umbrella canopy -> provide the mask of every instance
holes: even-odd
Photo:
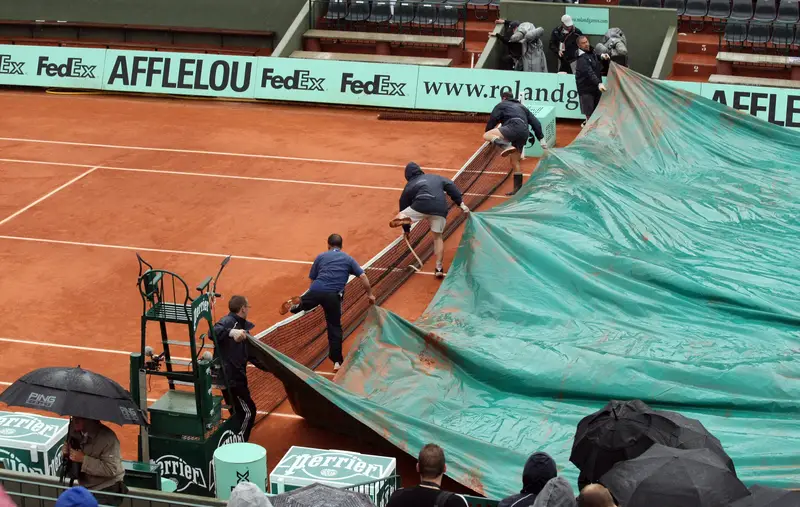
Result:
[[[627,507],[728,507],[730,503],[748,495],[748,490],[714,453],[707,449],[680,450],[656,444],[638,458],[617,464],[598,481],[609,489],[620,505]]]
[[[680,449],[708,448],[722,459],[733,473],[735,471],[732,460],[724,451],[719,440],[709,433],[699,421],[682,416],[674,412],[654,410],[640,400],[622,401],[612,400],[603,409],[582,419],[578,425],[570,459],[581,471],[579,482],[583,483],[594,482],[611,469],[616,463],[638,457],[654,444],[659,444]]]
[[[792,491],[755,485],[750,488],[750,495],[734,502],[730,507],[795,507],[800,506],[800,491]]]
[[[113,422],[122,425],[127,424],[146,425],[147,421],[142,411],[133,401],[128,391],[114,381],[106,377],[81,368],[49,367],[31,371],[9,386],[0,396],[0,402],[13,406],[32,408],[63,415]]]
[[[362,493],[337,488],[317,483],[270,498],[273,507],[374,507],[373,503],[368,496]]]

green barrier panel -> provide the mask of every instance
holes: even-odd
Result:
[[[0,49],[0,84],[23,86],[50,87],[64,87],[94,89],[101,89],[102,83],[105,49],[69,48],[42,46],[2,45]]]
[[[202,54],[114,50],[41,46],[0,45],[0,85],[74,88],[217,97],[251,98],[416,109],[487,113],[497,104],[503,91],[509,91],[529,102],[554,107],[557,118],[581,119],[574,76],[481,69],[444,68],[267,57],[243,57]],[[661,81],[673,87],[690,91],[751,114],[777,125],[800,129],[800,90],[671,81]]]
[[[151,93],[161,93],[218,97],[229,97],[252,98],[254,94],[253,84],[257,61],[255,57],[247,57],[201,54],[141,51],[106,50],[105,70],[102,88],[106,90]]]
[[[609,12],[608,8],[566,6],[565,10],[567,15],[571,16],[575,26],[580,28],[581,32],[586,35],[603,35],[609,30]]]
[[[255,97],[260,99],[300,101],[387,107],[414,108],[419,67],[410,65],[375,64],[360,62],[323,61],[300,59],[265,57],[259,59],[259,65]]]

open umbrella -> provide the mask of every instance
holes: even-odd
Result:
[[[0,396],[0,401],[9,405],[37,409],[58,414],[112,422],[122,425],[127,424],[146,425],[147,421],[142,411],[133,401],[128,391],[114,381],[106,377],[81,368],[47,367],[32,371],[23,376],[6,389]]]
[[[638,458],[618,463],[607,473],[601,477],[599,482],[608,488],[619,504],[628,507],[728,507],[730,503],[748,495],[748,490],[714,453],[707,449],[680,450],[656,444]]]
[[[584,418],[579,422],[574,441],[570,459],[581,471],[579,480],[580,486],[590,482],[595,482],[616,463],[638,457],[654,444],[658,444],[681,449],[708,448],[722,459],[733,473],[735,471],[732,460],[724,451],[719,440],[709,433],[699,421],[687,418],[674,412],[654,410],[640,400],[622,401],[612,400],[601,410]]]
[[[374,507],[374,504],[366,494],[345,490],[317,483],[299,489],[270,498],[273,507]]]
[[[755,485],[750,488],[750,495],[734,502],[730,507],[795,507],[800,506],[800,491],[791,491],[782,489],[766,487],[758,485]]]

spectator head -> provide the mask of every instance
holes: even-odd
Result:
[[[328,237],[327,242],[329,249],[333,248],[337,248],[341,249],[343,244],[343,238],[338,234],[332,234]]]
[[[73,487],[64,491],[58,498],[55,504],[55,507],[98,507],[98,503],[94,496],[85,488],[81,486],[77,487]]]
[[[523,470],[522,479],[523,487],[521,492],[525,494],[531,494],[538,495],[549,481],[557,476],[557,470],[555,462],[547,453],[537,452],[530,456],[526,462]]]
[[[600,484],[589,484],[582,489],[577,500],[577,505],[580,507],[617,507],[609,490]]]
[[[576,500],[572,488],[567,480],[562,477],[555,477],[547,482],[547,483],[539,494],[537,494],[532,507],[576,507]]]
[[[90,419],[83,418],[79,417],[72,417],[71,426],[72,424],[72,429],[79,432],[83,432],[88,431],[92,424],[96,423],[97,421]]]
[[[271,507],[271,503],[266,496],[254,483],[248,482],[241,482],[232,490],[229,499],[227,503],[227,507]]]
[[[446,464],[444,450],[436,444],[427,444],[420,450],[417,466],[417,470],[422,480],[441,484],[442,477],[446,471]]]
[[[506,100],[510,100],[514,99],[514,95],[511,92],[507,91],[506,92],[502,92],[501,97],[501,98],[504,102]]]
[[[588,37],[584,36],[580,36],[577,42],[580,49],[586,52],[590,52],[590,46],[589,42]]]
[[[561,19],[562,28],[566,29],[567,30],[572,30],[574,26],[573,20],[572,20],[571,16],[564,14]]]
[[[246,318],[250,306],[248,300],[243,296],[239,295],[235,295],[230,298],[228,305],[229,311],[243,318]]]

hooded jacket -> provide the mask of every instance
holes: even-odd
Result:
[[[557,476],[557,471],[555,461],[546,453],[538,452],[531,455],[524,466],[522,479],[523,487],[520,494],[510,496],[500,501],[497,507],[532,507],[537,497],[543,490],[548,482]]]
[[[462,194],[453,181],[438,175],[424,173],[416,163],[410,161],[405,168],[405,177],[407,182],[399,200],[399,206],[400,212],[409,207],[420,213],[437,216],[446,217],[448,212],[448,207],[445,194],[449,195],[456,205],[460,205],[463,199]]]
[[[535,501],[532,507],[576,507],[577,503],[572,489],[568,481],[562,477],[555,477],[549,481],[537,496]]]
[[[563,41],[565,45],[565,50],[562,58],[567,62],[570,63],[576,60],[578,56],[578,47],[577,40],[582,34],[581,30],[576,27],[569,31],[564,31],[562,26],[560,25],[552,30],[549,46],[551,50],[557,57],[560,49],[560,45]]]
[[[532,114],[528,108],[524,106],[516,99],[506,99],[497,104],[494,108],[491,113],[485,129],[486,132],[496,127],[498,123],[504,124],[513,118],[520,118],[533,128],[536,138],[541,141],[544,137],[541,124],[537,118]]]
[[[246,371],[249,354],[247,340],[237,343],[229,334],[232,329],[243,329],[248,332],[256,326],[252,323],[231,312],[216,323],[213,328],[214,336],[216,340],[224,371],[230,387],[247,385],[247,376]]]
[[[542,43],[541,38],[544,33],[544,29],[540,27],[535,27],[531,22],[522,22],[508,40],[512,43],[518,42],[522,44],[522,70],[526,72],[547,72],[547,65]]]
[[[576,87],[579,95],[591,95],[599,93],[598,86],[602,81],[602,69],[600,60],[593,50],[590,45],[588,52],[580,51],[580,55],[577,62],[575,73]]]

